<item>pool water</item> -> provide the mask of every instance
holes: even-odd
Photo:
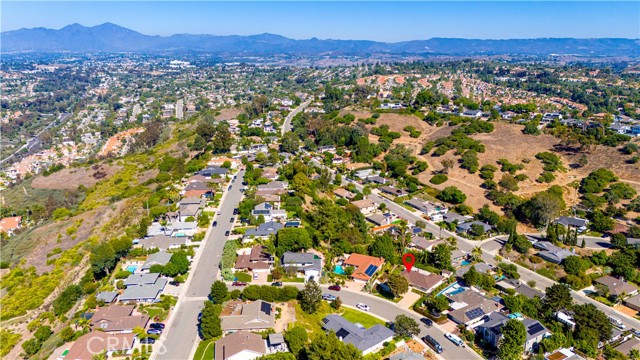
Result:
[[[128,271],[132,273],[135,273],[137,269],[137,266],[135,265],[130,265],[126,267],[126,271]]]
[[[467,260],[465,260],[461,262],[462,267],[463,266],[467,266],[471,264],[471,262]]]
[[[343,267],[340,265],[335,265],[334,272],[335,274],[344,275],[345,273]]]

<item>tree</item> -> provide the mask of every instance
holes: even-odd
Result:
[[[454,163],[452,159],[445,159],[441,161],[441,165],[443,168],[442,172],[445,174],[448,174],[449,170],[453,167]]]
[[[53,305],[53,310],[55,315],[58,316],[62,315],[68,312],[79,299],[82,295],[82,288],[78,285],[70,285],[54,300]]]
[[[601,211],[598,210],[591,213],[590,222],[590,227],[594,230],[600,232],[606,232],[613,229],[615,224],[614,220],[605,214]]]
[[[111,244],[107,242],[108,243],[103,243],[95,247],[92,251],[90,257],[90,261],[92,269],[95,275],[103,276],[109,274],[110,270],[115,267],[116,261],[116,254]]]
[[[612,334],[612,325],[607,316],[607,315],[598,309],[592,304],[584,304],[580,305],[573,306],[574,316],[574,320],[576,324],[576,328],[574,334],[576,334],[577,338],[586,340],[586,337],[582,337],[583,333],[587,333],[590,331],[597,333],[600,341],[606,341],[610,339]]]
[[[200,323],[200,332],[203,339],[206,340],[214,338],[222,335],[221,321],[219,316],[222,310],[221,306],[214,303],[210,301],[206,301],[203,309],[201,314]]]
[[[435,267],[441,270],[450,269],[451,267],[451,249],[448,245],[444,244],[438,244],[429,255],[429,262]]]
[[[498,182],[499,186],[508,191],[514,191],[518,190],[518,181],[512,175],[508,174],[504,174],[500,181]]]
[[[526,339],[527,331],[524,325],[521,321],[514,319],[509,319],[502,328],[502,338],[499,345],[498,357],[503,360],[520,360],[524,351],[524,346]]]
[[[296,135],[292,132],[289,132],[285,133],[281,140],[281,142],[280,147],[281,151],[290,153],[294,154],[298,151],[300,144],[300,140],[297,135]]]
[[[429,307],[439,312],[446,311],[449,307],[449,302],[447,298],[443,295],[439,295],[430,299],[428,302]]]
[[[279,257],[286,252],[291,251],[296,252],[305,249],[309,249],[313,245],[312,240],[308,232],[305,228],[284,228],[279,230],[276,236],[276,251]]]
[[[330,306],[335,310],[339,310],[342,304],[342,301],[340,297],[338,296],[335,300],[331,302]]]
[[[566,273],[572,275],[579,275],[583,272],[583,268],[584,264],[582,260],[579,256],[570,256],[566,258],[563,261],[562,265]]]
[[[300,172],[293,177],[293,179],[291,182],[291,188],[299,195],[303,195],[307,194],[307,195],[311,193],[311,187],[312,183],[310,179],[304,173]]]
[[[211,301],[215,304],[222,304],[227,298],[228,294],[228,290],[227,286],[223,281],[217,280],[212,284],[209,298],[210,297]]]
[[[453,204],[459,204],[463,203],[466,199],[466,195],[455,186],[449,186],[442,190],[437,196],[439,200]]]
[[[331,331],[328,333],[322,333],[316,336],[308,347],[306,352],[307,354],[307,360],[342,360],[346,359],[355,360],[362,360],[362,354],[354,345],[345,343],[341,341],[336,337],[335,333]]]
[[[305,284],[305,288],[299,293],[299,297],[300,305],[303,311],[309,314],[315,313],[318,307],[320,306],[322,298],[322,291],[318,284],[314,280],[310,280]]]
[[[53,332],[50,326],[40,326],[36,331],[33,336],[41,342],[43,342],[47,340],[53,333]]]
[[[394,264],[396,258],[396,254],[395,247],[393,240],[388,234],[384,234],[383,236],[378,236],[370,246],[369,251],[370,255],[377,257],[381,257]]]
[[[402,314],[396,316],[393,324],[395,333],[399,336],[407,337],[420,334],[420,329],[418,323],[412,318]]]
[[[67,342],[73,339],[74,335],[74,330],[69,326],[67,326],[60,331],[60,338],[65,342]]]
[[[409,285],[408,281],[405,277],[398,273],[388,275],[387,283],[393,295],[397,297],[407,292]]]
[[[571,294],[569,289],[566,285],[560,284],[554,284],[546,289],[546,296],[544,300],[545,305],[553,312],[570,307],[572,303],[572,299]]]
[[[24,350],[26,355],[30,356],[34,355],[41,349],[42,345],[40,341],[34,338],[31,339],[26,341],[22,344],[23,351]]]
[[[475,266],[470,266],[469,270],[463,275],[463,278],[465,282],[468,286],[472,286],[476,285],[480,282],[480,278],[481,274],[476,271]]]
[[[211,144],[213,148],[213,153],[225,153],[229,151],[233,143],[233,136],[229,129],[228,125],[221,123],[216,127],[212,140],[211,138]]]
[[[291,352],[298,358],[300,358],[299,354],[306,347],[308,339],[307,331],[302,325],[297,325],[285,332],[284,337]]]

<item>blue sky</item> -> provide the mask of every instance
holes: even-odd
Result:
[[[574,37],[578,38],[609,37],[640,38],[640,1],[605,2],[583,1],[556,2],[552,1],[502,1],[398,2],[335,1],[323,2],[300,1],[270,2],[265,1],[251,2],[176,2],[162,1],[116,2],[80,1],[11,2],[2,0],[0,7],[2,31],[35,27],[60,28],[73,22],[88,26],[111,22],[149,35],[166,35],[181,33],[228,35],[232,34],[245,35],[269,32],[297,39],[316,37],[323,39],[362,39],[384,41],[398,41],[444,37],[492,39],[554,37]]]

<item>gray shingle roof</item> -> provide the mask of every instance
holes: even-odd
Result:
[[[352,344],[361,351],[365,351],[380,344],[389,338],[394,336],[394,332],[390,329],[379,324],[375,325],[368,329],[359,328],[354,324],[348,321],[341,316],[333,314],[326,316],[323,320],[323,329],[334,331],[338,337],[345,343]]]
[[[158,298],[158,297],[166,285],[168,281],[164,278],[159,278],[155,283],[151,284],[147,284],[127,286],[127,287],[120,296],[119,301],[134,301],[154,299]]]
[[[156,265],[161,265],[163,266],[167,264],[171,260],[172,254],[164,251],[159,251],[159,252],[149,255],[147,259],[144,263],[141,268],[143,270],[147,270],[151,268],[151,266]]]

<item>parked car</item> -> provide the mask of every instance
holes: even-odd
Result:
[[[234,281],[232,284],[232,286],[247,286],[247,283],[246,282]]]
[[[160,335],[162,334],[162,330],[160,329],[155,329],[151,328],[153,329],[148,329],[146,333],[152,335]]]
[[[217,221],[213,221],[212,226],[213,227],[217,226]]]
[[[229,236],[230,235],[230,231],[227,230],[225,233],[225,236]]]
[[[283,286],[283,283],[278,281],[279,282],[274,282],[270,285],[273,286],[279,287]]]
[[[421,322],[425,324],[425,325],[429,327],[433,325],[433,321],[431,319],[424,317],[420,319]]]
[[[161,323],[153,323],[148,326],[152,329],[163,329],[165,328],[165,324]]]
[[[216,213],[218,216],[221,215],[221,211],[217,211],[217,213]]]
[[[336,300],[336,296],[329,294],[323,294],[322,297],[323,300],[330,301],[334,301]]]
[[[464,343],[462,339],[454,334],[450,333],[446,333],[445,336],[446,338],[458,346],[460,346],[464,347]]]
[[[370,311],[370,306],[363,303],[359,303],[356,305],[356,309],[357,308],[364,311]]]
[[[155,343],[155,339],[150,337],[148,337],[140,340],[140,344],[153,344]]]
[[[232,185],[229,185],[228,190],[231,190],[232,189]]]
[[[230,217],[230,223],[234,223],[235,219],[233,216],[231,219]]]
[[[436,353],[441,354],[443,351],[443,349],[437,340],[435,340],[431,335],[427,335],[422,338],[422,339],[425,343],[433,349]]]
[[[253,276],[253,280],[257,280],[258,278],[258,273],[255,273],[254,271]]]
[[[340,291],[341,289],[342,288],[338,285],[332,285],[328,287],[329,290],[336,291]]]
[[[239,209],[238,208],[234,208],[233,213],[235,215],[237,215],[239,211]]]

